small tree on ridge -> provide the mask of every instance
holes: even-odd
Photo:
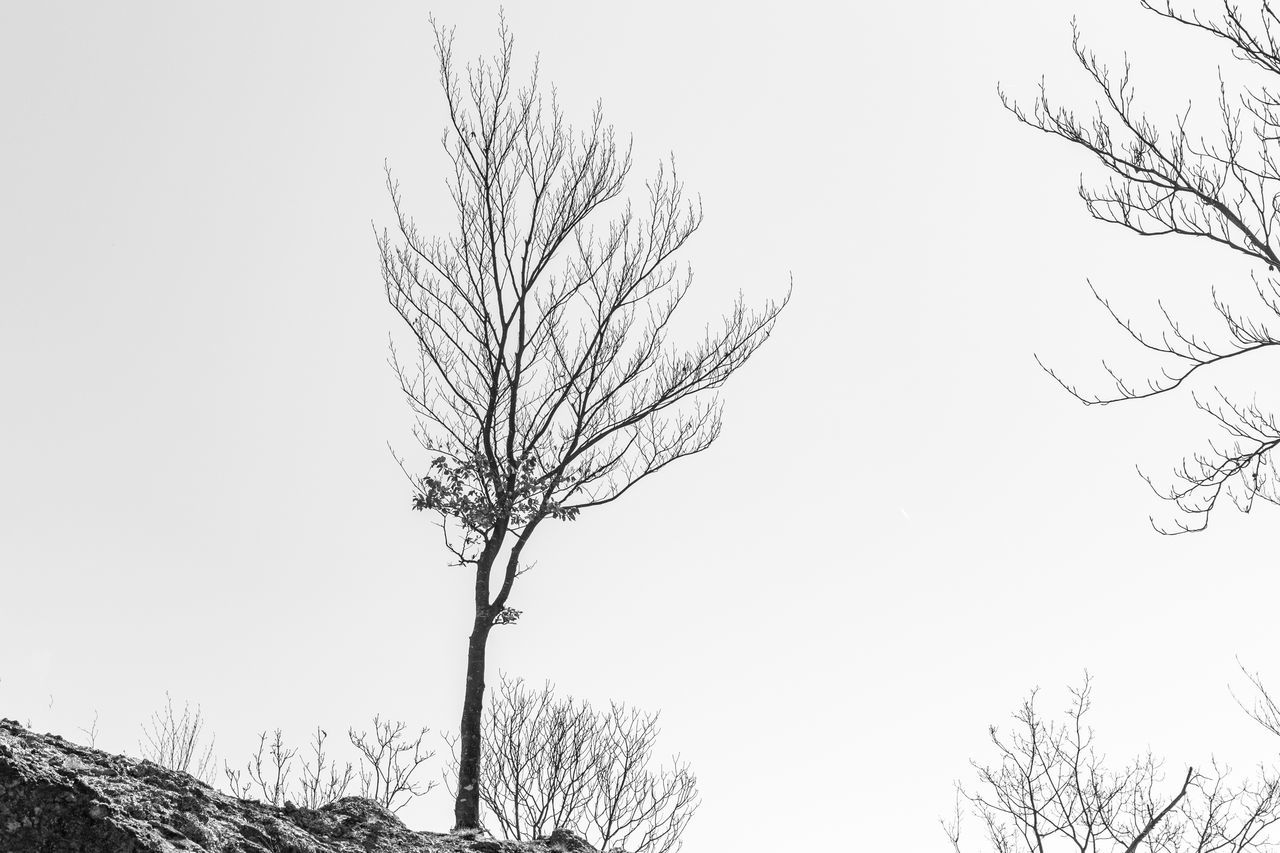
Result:
[[[439,514],[448,549],[475,574],[473,611],[460,730],[455,829],[478,829],[482,715],[487,642],[493,626],[515,622],[521,613],[508,604],[527,546],[543,521],[572,519],[585,508],[609,503],[670,463],[707,449],[721,432],[721,410],[713,393],[766,341],[787,299],[750,311],[739,297],[721,325],[685,351],[668,344],[671,323],[692,282],[673,260],[701,223],[701,209],[688,201],[673,169],[661,168],[646,185],[644,214],[625,206],[604,220],[605,206],[619,197],[631,167],[630,151],[619,147],[598,108],[583,132],[568,125],[554,97],[539,95],[536,70],[528,88],[513,88],[512,39],[503,23],[500,51],[459,73],[452,54],[452,33],[436,28],[436,48],[448,119],[443,142],[454,167],[447,186],[458,220],[451,236],[426,237],[405,211],[399,187],[388,169],[387,184],[396,216],[396,231],[377,236],[387,299],[412,332],[418,357],[406,364],[392,349],[392,363],[417,418],[417,437],[430,456],[428,472],[415,479],[414,508]]]

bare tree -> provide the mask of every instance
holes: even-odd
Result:
[[[721,408],[712,394],[766,341],[787,299],[753,312],[739,299],[717,329],[683,352],[669,343],[674,318],[692,283],[673,260],[701,223],[701,208],[688,201],[673,168],[660,168],[645,187],[645,213],[624,205],[606,220],[607,206],[621,196],[632,162],[597,109],[585,131],[570,127],[555,98],[539,95],[536,70],[528,87],[516,90],[512,77],[512,38],[503,23],[498,54],[460,72],[453,58],[452,32],[436,28],[436,48],[448,119],[443,142],[454,169],[448,183],[457,229],[448,237],[425,237],[405,210],[398,184],[388,169],[387,184],[396,217],[395,236],[384,231],[377,237],[387,298],[412,332],[418,357],[405,363],[392,349],[392,363],[417,419],[417,437],[431,458],[428,473],[414,478],[414,508],[438,513],[447,548],[474,573],[474,600],[462,714],[455,828],[478,829],[485,658],[491,628],[519,619],[510,599],[529,541],[544,520],[573,520],[582,509],[611,502],[666,465],[707,449],[721,432]]]
[[[224,761],[223,765],[224,777],[227,789],[234,796],[241,799],[252,799],[254,790],[253,782],[244,780],[245,770],[238,767],[233,767]],[[261,756],[260,750],[255,757]]]
[[[1233,93],[1220,80],[1217,110],[1217,141],[1209,142],[1189,127],[1190,108],[1163,129],[1138,111],[1128,61],[1117,76],[1086,47],[1073,23],[1073,46],[1077,59],[1101,97],[1096,113],[1083,117],[1050,101],[1044,86],[1028,110],[1000,92],[1006,107],[1023,123],[1074,144],[1096,158],[1110,175],[1100,187],[1081,184],[1079,192],[1091,216],[1145,236],[1178,235],[1206,240],[1257,265],[1246,306],[1211,291],[1209,321],[1179,319],[1157,298],[1158,320],[1148,323],[1116,310],[1109,298],[1093,288],[1095,296],[1141,352],[1153,353],[1160,366],[1145,376],[1131,376],[1103,361],[1113,387],[1105,393],[1086,391],[1045,367],[1066,390],[1088,406],[1149,398],[1183,389],[1191,391],[1193,403],[1220,424],[1227,442],[1211,442],[1208,450],[1189,454],[1175,470],[1171,487],[1151,487],[1178,507],[1181,514],[1168,525],[1152,524],[1163,533],[1203,530],[1223,494],[1246,513],[1257,499],[1280,502],[1272,450],[1280,443],[1280,423],[1266,405],[1234,399],[1214,386],[1209,390],[1193,386],[1229,360],[1247,359],[1280,343],[1273,328],[1280,315],[1280,281],[1273,275],[1280,266],[1280,94],[1265,83]],[[1140,5],[1159,16],[1219,39],[1237,60],[1258,70],[1266,80],[1280,74],[1280,8],[1268,0],[1258,2],[1256,14],[1245,14],[1236,3],[1224,2],[1221,18],[1212,20],[1147,0]]]
[[[255,785],[261,800],[275,806],[284,805],[289,788],[289,778],[292,768],[293,759],[297,753],[297,748],[290,749],[285,743],[282,730],[277,727],[268,741],[268,735],[265,731],[260,733],[257,749],[246,767],[250,782],[250,791]],[[224,766],[224,772],[234,788],[241,788],[239,777]]]
[[[378,803],[393,813],[397,812],[415,798],[423,795],[435,787],[435,781],[424,784],[413,779],[422,765],[435,755],[433,751],[424,748],[423,741],[430,730],[424,727],[415,734],[410,733],[405,722],[385,720],[375,714],[372,733],[349,730],[349,739],[361,755],[359,774],[361,782],[361,795]]]
[[[529,689],[522,680],[502,677],[498,691],[486,710],[483,728],[480,797],[504,838],[522,840],[544,837],[557,827],[576,827],[585,809],[592,778],[594,717],[590,708],[571,699],[557,700],[549,683],[539,690]],[[456,777],[457,763],[455,754],[452,770]]]
[[[208,744],[202,746],[205,722],[199,705],[192,711],[190,703],[184,703],[181,714],[176,713],[171,696],[167,692],[165,707],[153,713],[148,724],[143,725],[143,740],[138,743],[142,757],[167,768],[187,773],[208,784],[211,780],[214,738],[210,737]]]
[[[243,799],[255,798],[276,806],[292,803],[308,808],[316,809],[343,797],[358,778],[359,795],[371,800],[396,813],[409,802],[433,789],[436,784],[418,782],[414,778],[421,766],[435,754],[422,745],[429,728],[411,734],[404,722],[384,720],[375,714],[372,733],[349,730],[349,741],[359,754],[357,764],[335,761],[325,747],[329,733],[319,726],[312,732],[309,754],[301,759],[297,774],[293,776],[299,749],[287,745],[282,729],[260,733],[257,749],[243,768],[223,764],[225,780],[230,792]]]
[[[610,710],[598,717],[597,748],[594,759],[593,796],[588,806],[587,818],[590,836],[598,839],[600,849],[631,851],[635,853],[663,853],[679,849],[681,835],[698,806],[696,778],[677,755],[666,769],[649,770],[656,736],[658,716],[611,703]]]
[[[972,792],[960,788],[954,818],[942,823],[956,853],[971,850],[961,835],[966,802],[992,853],[1038,853],[1073,850],[1083,853],[1209,853],[1213,851],[1252,853],[1280,850],[1275,826],[1280,820],[1280,779],[1260,770],[1258,777],[1233,786],[1228,780],[1228,771],[1212,762],[1208,769],[1191,767],[1166,775],[1160,762],[1149,754],[1119,769],[1108,767],[1085,720],[1090,708],[1091,686],[1087,676],[1082,686],[1072,691],[1072,701],[1062,722],[1046,721],[1037,711],[1034,691],[1014,716],[1013,732],[1005,736],[993,725],[990,732],[997,759],[996,765],[976,765],[978,780]]]
[[[315,809],[334,801],[344,796],[354,777],[355,770],[349,761],[340,766],[325,753],[325,742],[328,736],[326,731],[317,726],[311,740],[311,756],[303,762],[299,787],[300,793],[300,806]]]
[[[95,708],[93,720],[88,727],[78,727],[78,730],[84,734],[88,741],[88,745],[92,748],[96,747],[97,740],[99,735],[99,713]]]
[[[598,849],[631,853],[663,853],[679,849],[681,835],[698,806],[696,776],[676,757],[668,768],[653,768],[653,750],[659,731],[657,714],[647,714],[614,702],[607,711],[596,712],[589,704],[555,696],[551,684],[534,691],[521,680],[504,678],[485,715],[480,796],[485,811],[505,838],[518,840],[545,837],[557,828],[574,828]],[[458,763],[456,755],[451,769],[456,777]]]

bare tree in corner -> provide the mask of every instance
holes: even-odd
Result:
[[[1230,782],[1226,771],[1211,763],[1208,767],[1180,767],[1166,773],[1161,763],[1149,754],[1121,767],[1108,766],[1086,721],[1092,693],[1087,676],[1083,685],[1073,691],[1070,707],[1061,721],[1045,720],[1037,710],[1034,691],[1014,716],[1013,730],[1005,735],[993,725],[990,730],[996,763],[975,765],[978,783],[970,790],[960,789],[955,816],[943,825],[955,853],[986,850],[996,853],[1038,853],[1073,850],[1082,853],[1226,853],[1264,853],[1280,849],[1275,825],[1280,819],[1280,780],[1267,772],[1237,785]],[[978,841],[972,843],[964,831],[965,817],[976,818]]]
[[[1257,360],[1259,353],[1280,344],[1280,196],[1280,92],[1263,84],[1232,89],[1223,81],[1214,111],[1215,134],[1208,139],[1190,125],[1192,109],[1162,125],[1149,120],[1138,108],[1128,62],[1116,74],[1086,48],[1073,24],[1075,55],[1100,96],[1096,111],[1082,116],[1049,100],[1044,84],[1028,109],[1000,93],[1006,107],[1024,124],[1073,144],[1095,158],[1109,174],[1107,181],[1078,189],[1089,213],[1096,219],[1121,226],[1142,236],[1179,236],[1206,241],[1254,265],[1252,286],[1243,301],[1229,300],[1215,290],[1206,294],[1207,320],[1175,316],[1157,296],[1152,320],[1142,320],[1116,310],[1110,298],[1094,288],[1094,295],[1139,351],[1154,355],[1158,366],[1146,375],[1135,375],[1102,362],[1110,377],[1110,388],[1102,392],[1086,390],[1045,367],[1064,388],[1087,406],[1144,399],[1181,390],[1190,391],[1193,404],[1216,419],[1226,438],[1188,455],[1173,473],[1172,486],[1152,487],[1181,510],[1170,524],[1152,524],[1165,534],[1201,530],[1224,495],[1246,512],[1259,500],[1280,502],[1273,451],[1280,442],[1280,423],[1270,406],[1236,398],[1207,385],[1216,370]],[[1225,48],[1219,55],[1251,67],[1274,85],[1280,75],[1280,6],[1261,0],[1247,13],[1234,3],[1225,3],[1219,17],[1205,18],[1167,3],[1140,0],[1143,7],[1161,18],[1194,29]],[[1218,57],[1205,61],[1205,74],[1217,74]]]
[[[448,120],[443,142],[454,167],[448,185],[457,227],[448,237],[423,235],[405,209],[399,187],[388,170],[387,184],[396,217],[396,232],[377,236],[387,298],[413,334],[417,357],[407,361],[391,354],[400,383],[417,416],[417,437],[431,458],[426,474],[415,477],[414,508],[439,514],[447,547],[475,577],[461,728],[455,828],[479,828],[479,786],[486,649],[491,630],[520,617],[510,599],[531,538],[546,520],[573,520],[582,509],[610,503],[672,462],[707,449],[721,432],[721,409],[714,394],[766,341],[787,299],[752,311],[739,298],[716,329],[708,328],[690,348],[678,349],[670,340],[674,318],[692,283],[674,259],[702,222],[700,207],[689,201],[673,167],[663,167],[645,184],[641,211],[619,201],[632,162],[597,109],[586,129],[571,128],[554,98],[539,94],[536,71],[527,88],[517,88],[512,78],[512,38],[503,24],[499,53],[459,72],[452,52],[452,33],[436,29],[436,46]]]

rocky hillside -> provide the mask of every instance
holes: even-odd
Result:
[[[292,807],[278,808],[225,795],[181,772],[171,771],[158,765],[79,746],[52,735],[38,735],[9,720],[0,720],[0,853],[175,853],[179,851],[207,851],[211,853],[553,853],[595,853],[594,849],[570,833],[557,831],[550,838],[532,842],[514,842],[408,830],[399,819],[370,800],[348,797],[316,810]]]

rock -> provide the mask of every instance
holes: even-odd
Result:
[[[76,745],[54,735],[38,735],[9,720],[0,720],[0,850],[4,853],[566,853],[597,853],[571,832],[558,830],[547,838],[528,843],[409,830],[397,817],[370,800],[350,796],[315,810],[288,805],[281,808],[225,795],[186,774],[153,764]]]
[[[549,837],[540,840],[546,843],[549,849],[561,853],[595,853],[594,848],[584,839],[571,830],[561,828],[553,831]]]

